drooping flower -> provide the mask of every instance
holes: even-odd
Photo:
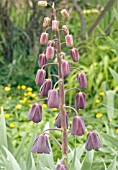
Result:
[[[41,68],[43,68],[41,67],[47,63],[46,55],[43,53],[39,55],[38,59],[38,63]]]
[[[56,170],[68,170],[66,166],[62,164],[58,164],[56,168]]]
[[[86,107],[86,94],[84,92],[80,92],[76,94],[76,107],[79,109],[85,109]]]
[[[75,48],[74,48],[70,50],[70,54],[74,62],[78,62],[79,60],[79,53],[77,49]]]
[[[70,47],[74,46],[73,45],[73,36],[69,34],[65,36],[66,45]]]
[[[48,46],[54,47],[55,45],[55,41],[51,40],[48,41]]]
[[[50,150],[48,141],[47,136],[46,136],[43,134],[39,134],[36,138],[34,144],[33,145],[32,152],[37,153],[41,153],[39,154],[45,153],[46,154],[50,154]]]
[[[54,31],[58,31],[59,25],[59,21],[55,20],[54,20],[52,22],[52,30]]]
[[[42,6],[47,6],[47,1],[38,1],[38,5],[44,7]]]
[[[36,103],[34,104],[33,104],[29,111],[28,116],[29,120],[34,122],[35,123],[39,123],[42,119],[42,106]]]
[[[87,136],[86,144],[85,147],[87,151],[92,151],[90,150],[94,149],[98,150],[102,145],[102,144],[97,133],[94,131],[92,132],[90,132]]]
[[[48,93],[48,107],[51,108],[58,108],[59,106],[59,98],[58,91],[56,90],[49,90]]]
[[[49,17],[45,17],[43,21],[43,27],[45,27],[49,26],[51,19]]]
[[[46,56],[47,60],[52,60],[54,57],[54,47],[50,46],[49,45],[46,49]]]
[[[62,9],[61,11],[61,15],[65,17],[65,18],[69,18],[70,16],[66,9]]]
[[[71,129],[71,133],[72,135],[81,136],[85,133],[85,129],[84,118],[81,116],[75,116],[73,119]]]
[[[47,44],[49,35],[49,34],[45,32],[41,34],[40,39],[40,44],[44,45]]]
[[[86,88],[87,86],[87,81],[86,74],[82,72],[77,75],[78,82],[81,88]]]
[[[51,79],[46,79],[42,85],[40,89],[40,92],[42,96],[48,96],[48,92],[52,87],[52,83]]]
[[[65,60],[62,60],[62,69],[63,75],[64,77],[68,75],[70,72],[70,62]]]
[[[63,25],[62,27],[62,31],[65,35],[69,34],[69,29],[67,25]]]
[[[42,69],[39,69],[37,72],[35,82],[37,83],[35,84],[39,86],[42,85],[45,79],[46,73],[46,71]]]
[[[55,126],[59,128],[61,128],[61,114],[60,112],[56,118],[54,125]],[[68,112],[66,112],[66,123],[68,129]]]

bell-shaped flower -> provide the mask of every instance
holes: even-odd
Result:
[[[97,133],[94,131],[92,132],[91,132],[87,135],[87,139],[86,142],[85,147],[87,151],[91,151],[93,149],[98,150],[102,145],[102,144]]]
[[[48,92],[52,87],[52,83],[51,79],[46,79],[42,85],[40,89],[40,92],[42,96],[48,96]]]
[[[58,164],[56,168],[56,170],[69,170],[66,168],[68,167],[62,164]]]
[[[46,49],[46,56],[47,60],[52,60],[54,57],[54,47],[50,46],[49,45]]]
[[[40,39],[40,44],[44,45],[47,44],[49,35],[49,34],[45,32],[41,34]]]
[[[80,92],[76,94],[76,108],[81,109],[85,109],[86,107],[86,94],[84,92]]]
[[[49,26],[51,19],[49,17],[45,17],[43,21],[43,27],[45,27]]]
[[[86,74],[82,72],[77,75],[78,82],[81,88],[86,88],[87,86],[87,81]]]
[[[44,5],[44,7],[47,6],[47,1],[38,1],[38,5],[43,7]]]
[[[54,121],[54,126],[59,127],[57,128],[61,128],[61,114],[60,112],[56,118],[55,123]],[[68,129],[68,112],[65,112],[66,116],[66,125]]]
[[[35,123],[39,123],[42,119],[42,106],[36,103],[34,104],[33,104],[29,111],[28,116],[29,120],[34,122]]]
[[[67,25],[63,25],[62,27],[62,31],[65,35],[69,34],[69,29]]]
[[[59,21],[55,20],[54,20],[52,22],[52,30],[54,31],[58,31],[59,25]]]
[[[37,83],[35,84],[39,86],[42,85],[45,79],[46,73],[46,71],[42,69],[39,69],[37,72],[35,82]]]
[[[48,141],[47,136],[46,136],[43,134],[39,134],[36,138],[35,140],[32,148],[32,152],[42,154],[42,153],[49,154],[50,154],[50,150]]]
[[[70,50],[70,54],[74,62],[78,62],[79,60],[79,53],[77,49],[75,48],[74,48]]]
[[[65,36],[66,45],[70,47],[74,46],[73,45],[73,36],[69,34]]]
[[[49,90],[48,93],[48,107],[51,108],[58,108],[59,106],[59,95],[57,90]]]
[[[69,18],[70,16],[66,9],[62,9],[61,11],[61,15],[65,17],[65,18]]]
[[[71,127],[71,133],[72,135],[81,136],[85,133],[85,129],[84,118],[81,116],[75,116],[73,119]]]
[[[55,45],[55,41],[51,40],[48,41],[48,46],[54,47]]]
[[[43,53],[39,55],[38,59],[38,63],[41,68],[43,68],[41,67],[47,63],[46,55]]]
[[[63,75],[64,77],[68,75],[70,72],[70,62],[66,61],[67,60],[62,60],[62,69]]]

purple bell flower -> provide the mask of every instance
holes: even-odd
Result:
[[[43,68],[41,67],[47,63],[46,55],[43,53],[39,55],[38,59],[38,63],[41,68]]]
[[[56,170],[68,170],[66,166],[61,164],[58,164],[56,168]]]
[[[36,138],[33,145],[32,152],[37,153],[41,153],[39,154],[45,153],[46,154],[50,154],[50,150],[48,141],[47,136],[46,136],[43,134],[39,134]]]
[[[63,75],[64,77],[68,75],[70,72],[70,62],[66,61],[67,60],[62,60],[62,67]]]
[[[90,150],[94,149],[98,150],[102,145],[102,144],[97,133],[94,131],[92,132],[91,132],[87,135],[87,139],[85,147],[87,151],[92,151]]]
[[[86,107],[86,94],[84,92],[80,92],[76,94],[76,108],[81,109],[85,109]]]
[[[34,104],[33,105],[30,109],[28,115],[29,120],[34,122],[35,123],[39,123],[42,119],[42,106],[36,103]]]
[[[58,108],[59,106],[59,95],[57,90],[49,90],[48,93],[48,107],[51,108]]]
[[[40,89],[40,92],[42,96],[48,96],[48,92],[52,87],[52,83],[51,79],[46,79],[42,85]]]
[[[39,86],[42,85],[45,79],[46,73],[46,71],[42,69],[39,69],[37,72],[35,82],[37,83],[35,84]]]
[[[41,34],[40,39],[40,44],[44,45],[47,44],[49,35],[49,34],[45,32]]]
[[[86,88],[87,86],[87,81],[86,74],[82,72],[77,75],[78,82],[81,88]]]
[[[77,49],[75,48],[74,48],[70,50],[70,54],[74,62],[78,62],[79,60],[79,54]]]
[[[65,36],[66,46],[72,47],[73,45],[73,36],[69,34]]]
[[[54,57],[54,47],[50,46],[49,45],[46,49],[46,56],[47,60],[52,60]]]
[[[54,125],[55,126],[59,128],[61,128],[61,114],[60,112],[56,118]],[[68,114],[70,113],[66,112],[66,123],[68,129]]]
[[[81,136],[85,133],[85,129],[84,118],[81,116],[75,116],[73,119],[71,129],[71,133],[72,135]]]

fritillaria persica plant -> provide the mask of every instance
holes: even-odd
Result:
[[[51,128],[46,130],[59,130],[62,134],[62,145],[49,133],[45,130],[40,134],[36,137],[32,150],[34,152],[40,154],[44,153],[45,154],[50,154],[50,148],[48,142],[47,135],[50,135],[57,143],[61,147],[62,153],[62,157],[61,164],[58,164],[56,170],[67,170],[68,164],[67,166],[68,140],[68,124],[69,114],[67,109],[72,109],[76,114],[73,119],[70,131],[71,135],[81,136],[85,133],[85,129],[84,118],[78,115],[78,111],[77,110],[86,108],[86,94],[81,90],[87,88],[87,79],[85,74],[79,68],[75,68],[78,70],[77,79],[80,88],[72,88],[65,91],[64,88],[64,78],[69,74],[71,69],[76,69],[71,67],[71,63],[65,59],[64,53],[62,51],[62,44],[70,48],[70,56],[74,62],[79,62],[79,54],[78,49],[74,47],[73,36],[69,32],[68,25],[63,25],[62,22],[58,21],[56,14],[60,9],[55,9],[53,3],[52,7],[47,1],[39,1],[38,4],[40,6],[45,6],[49,5],[53,11],[49,16],[44,18],[43,22],[43,26],[45,31],[41,34],[40,39],[40,45],[44,45],[45,49],[43,53],[39,55],[38,61],[40,68],[37,72],[36,77],[36,85],[40,86],[40,92],[41,96],[45,96],[46,98],[39,99],[39,101],[35,103],[29,111],[28,116],[29,120],[35,123],[39,123],[42,119],[42,106],[37,103],[41,100],[47,100],[47,104],[49,108],[59,108],[60,111],[56,119],[54,125],[58,128]],[[99,138],[97,132],[90,130],[90,132],[87,136],[87,140],[85,146],[87,151],[94,149],[99,149],[102,145]],[[55,65],[58,69],[58,75],[53,74],[52,76],[54,76],[58,79],[54,86],[50,78],[46,79],[46,73],[45,68],[49,65]],[[76,109],[70,106],[66,106],[65,99],[65,94],[71,90],[79,90],[75,97],[75,105]],[[64,16],[67,20],[70,16],[66,9],[61,9],[62,19]],[[65,42],[61,42],[60,38],[60,34],[63,34],[65,37]],[[50,30],[51,28],[53,36],[52,40],[50,40],[50,36],[48,33],[49,28]],[[52,62],[55,56],[56,60],[57,58],[56,62]],[[55,89],[58,84],[59,86],[59,90]]]

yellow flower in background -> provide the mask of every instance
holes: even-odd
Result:
[[[116,131],[117,134],[118,132],[118,128],[114,131]]]
[[[25,98],[27,96],[29,95],[26,93],[24,93]]]
[[[21,109],[22,107],[22,105],[18,104],[14,107],[17,109]]]
[[[21,87],[22,90],[25,90],[26,88],[25,84],[24,86],[23,84]]]
[[[9,87],[11,87],[11,84],[6,85]]]
[[[24,97],[23,100],[20,100],[20,103],[25,104],[27,102],[27,98]]]
[[[43,108],[47,108],[47,104],[43,104],[42,107]]]
[[[56,119],[58,116],[58,114],[56,114]]]
[[[8,92],[12,89],[9,87],[5,87],[4,90],[6,92]]]
[[[104,92],[101,91],[99,94],[100,96],[104,96]]]
[[[34,94],[31,94],[31,97],[34,98],[36,97],[36,94],[32,93]]]
[[[97,113],[96,116],[96,118],[100,118],[104,115],[101,113]]]
[[[37,97],[35,97],[35,100],[39,100],[39,98]]]
[[[16,126],[12,123],[10,123],[9,126],[10,128],[14,128]]]
[[[32,95],[32,92],[27,92],[27,95],[30,96]]]
[[[18,84],[17,89],[21,89],[21,86],[19,85]]]
[[[52,108],[53,111],[57,111],[59,109],[55,108]]]
[[[27,105],[31,108],[32,106],[32,104]]]
[[[72,121],[70,121],[70,125],[72,125]]]
[[[4,115],[7,120],[10,116],[8,113],[5,113]]]
[[[30,87],[28,87],[27,90],[28,92],[32,92],[32,88]]]
[[[101,102],[99,99],[96,99],[95,103],[98,104]]]
[[[9,99],[12,99],[12,96],[9,96]]]

